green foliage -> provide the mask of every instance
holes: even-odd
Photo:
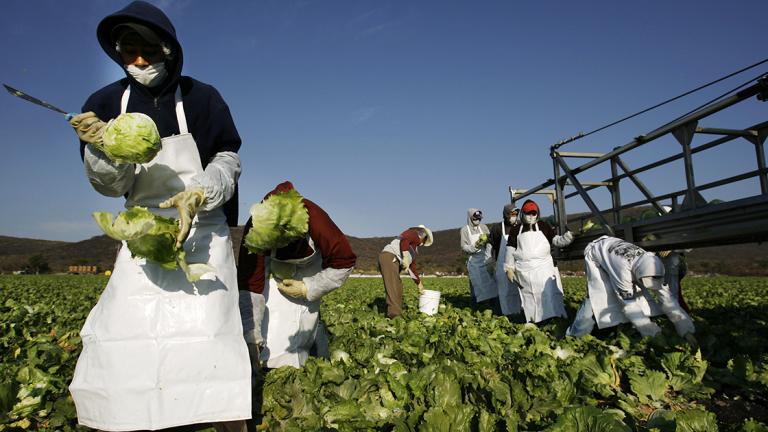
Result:
[[[256,421],[268,430],[411,431],[693,431],[766,431],[759,408],[768,406],[768,381],[765,322],[768,310],[768,280],[753,278],[705,278],[684,280],[684,293],[692,309],[702,350],[693,350],[677,336],[672,325],[662,318],[656,320],[664,332],[655,338],[642,338],[630,325],[623,325],[579,339],[561,336],[565,322],[552,321],[541,325],[519,324],[470,307],[467,279],[427,279],[425,283],[443,292],[440,313],[431,317],[418,312],[416,290],[406,286],[404,315],[392,321],[384,317],[384,291],[380,279],[353,279],[323,300],[322,315],[330,334],[330,360],[310,358],[303,369],[285,367],[270,371],[258,389],[264,401]],[[76,411],[67,390],[81,346],[79,330],[108,279],[100,276],[0,276],[0,430],[76,430]],[[572,317],[584,293],[584,279],[565,277],[566,305]],[[758,408],[753,421],[734,404],[721,412],[713,402],[745,401]]]
[[[110,237],[116,240],[125,241],[133,257],[145,258],[155,262],[164,268],[171,270],[180,267],[186,273],[188,281],[196,281],[206,273],[216,271],[211,266],[204,264],[187,264],[184,249],[176,246],[176,237],[180,231],[180,227],[175,219],[160,216],[153,213],[146,208],[136,206],[120,213],[113,221],[112,213],[102,212],[94,212],[93,216],[100,228]]]

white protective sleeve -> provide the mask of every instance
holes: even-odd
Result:
[[[261,294],[254,293],[249,291],[241,290],[239,293],[239,307],[243,329],[244,338],[248,344],[259,345],[263,344],[262,329],[262,321],[264,316],[265,306],[265,297]]]
[[[623,305],[623,311],[626,317],[641,334],[643,336],[655,336],[661,332],[661,328],[653,322],[651,320],[642,309],[640,302],[635,299],[630,300],[622,300]]]
[[[204,191],[206,199],[204,204],[201,210],[209,211],[219,207],[229,200],[234,194],[236,185],[241,171],[240,159],[238,154],[233,152],[220,152],[215,154],[206,167],[203,173],[196,175],[192,178],[192,184],[201,187]]]
[[[312,301],[320,300],[323,296],[340,287],[346,280],[352,272],[354,267],[339,269],[328,267],[314,275],[302,279],[307,289],[307,300]]]
[[[476,253],[480,250],[474,246],[476,245],[470,241],[470,236],[469,229],[466,225],[461,228],[460,233],[460,244],[462,251],[468,254],[472,254]]]
[[[514,253],[517,249],[511,246],[506,246],[506,254],[505,258],[504,269],[505,271],[510,270],[514,270],[515,268],[515,264]]]
[[[492,246],[490,242],[485,245],[484,257],[486,263],[492,260]]]
[[[663,312],[673,324],[678,334],[682,337],[689,333],[695,333],[695,327],[691,318],[680,305],[676,297],[673,296],[669,286],[663,284],[661,289],[656,292],[661,303],[661,307]]]
[[[102,152],[90,144],[86,144],[84,151],[84,166],[87,177],[89,181],[96,191],[106,196],[113,197],[119,197],[125,195],[133,185],[135,173],[135,164],[120,164],[112,161]]]
[[[552,243],[555,247],[562,248],[567,246],[571,244],[574,238],[572,232],[568,231],[561,236],[559,235],[553,237]]]

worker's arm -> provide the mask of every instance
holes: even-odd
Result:
[[[86,144],[84,150],[84,165],[86,174],[89,181],[96,191],[106,196],[115,197],[123,196],[130,190],[133,185],[135,173],[135,165],[127,163],[123,164],[114,162],[107,157],[106,155],[91,144]]]

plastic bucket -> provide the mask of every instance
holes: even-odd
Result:
[[[441,295],[440,291],[428,290],[424,290],[424,292],[420,295],[419,300],[419,310],[424,313],[428,315],[433,315],[437,313]]]

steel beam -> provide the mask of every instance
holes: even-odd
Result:
[[[768,130],[762,128],[757,135],[758,136],[746,138],[755,145],[756,157],[758,168],[762,173],[759,179],[762,194],[768,194],[768,175],[765,174],[766,162],[764,147],[764,143],[768,134]]]
[[[564,172],[579,192],[585,202],[592,212],[599,220],[605,233],[612,236],[614,235],[614,231],[608,222],[603,216],[600,211],[584,189],[580,184],[565,161],[559,156],[555,155],[555,160],[562,168]],[[564,228],[560,233],[565,233]]]
[[[651,192],[647,188],[642,181],[633,174],[629,174],[631,170],[630,170],[618,155],[615,159],[618,166],[626,173],[628,177],[635,185],[646,198],[653,207],[662,214],[668,213],[661,205],[659,205]]]
[[[687,189],[686,199],[683,206],[685,208],[696,208],[695,191],[696,187],[695,182],[691,149],[690,145],[698,122],[692,121],[693,122],[687,123],[672,131],[673,136],[676,138],[683,148],[683,155]]]
[[[758,132],[754,130],[738,130],[734,129],[712,128],[697,127],[695,132],[702,134],[725,135],[743,137],[748,137],[757,136]]]
[[[578,152],[569,152],[557,151],[556,153],[561,157],[584,158],[597,158],[601,157],[605,154],[603,153]]]
[[[615,179],[613,184],[610,188],[611,193],[614,224],[619,224],[620,222],[621,213],[620,208],[621,204],[620,187],[618,176],[618,168],[616,160],[619,157],[617,156],[611,159],[611,175],[613,179]]]

